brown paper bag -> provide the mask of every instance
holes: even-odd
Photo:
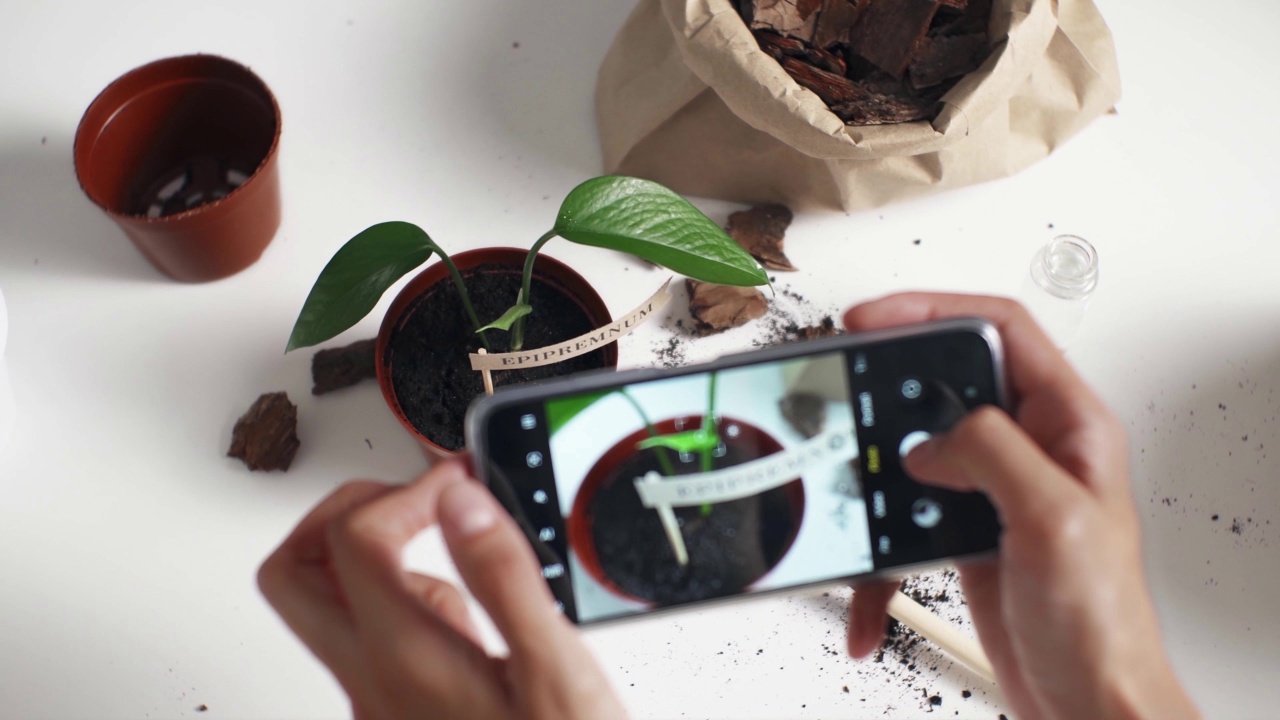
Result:
[[[794,82],[774,59],[763,52],[729,0],[641,0],[613,43],[600,70],[596,91],[596,109],[606,172],[651,178],[685,194],[748,202],[776,201],[799,207],[822,206],[849,210],[864,209],[1014,174],[1042,158],[1098,116],[1111,109],[1121,93],[1114,43],[1092,0],[994,0],[990,31],[994,49],[985,63],[947,92],[935,120],[866,127],[846,126],[816,95]]]

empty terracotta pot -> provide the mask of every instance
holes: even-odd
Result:
[[[277,152],[281,130],[280,109],[268,87],[245,66],[214,55],[193,55],[160,60],[138,68],[113,81],[88,107],[77,130],[74,148],[75,169],[81,186],[90,199],[104,210],[157,268],[177,280],[198,282],[227,277],[255,263],[274,236],[281,220]]]

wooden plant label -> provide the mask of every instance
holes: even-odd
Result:
[[[742,464],[709,472],[665,478],[653,473],[634,480],[635,486],[644,506],[664,512],[664,508],[710,504],[752,496],[783,485],[814,469],[851,461],[858,456],[853,427],[844,426],[827,430],[796,447]]]
[[[472,369],[478,371],[506,370],[542,366],[561,362],[595,350],[614,342],[633,331],[641,324],[656,315],[671,299],[669,278],[659,290],[625,316],[609,324],[554,346],[504,353],[487,354],[478,352],[469,355]]]

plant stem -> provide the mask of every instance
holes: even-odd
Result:
[[[717,438],[715,414],[715,404],[718,373],[712,372],[710,376],[708,398],[708,413],[703,419],[702,429],[704,433],[709,433]],[[712,449],[705,448],[700,451],[701,459],[701,468],[704,473],[712,470]]]
[[[435,251],[446,266],[458,291],[465,309],[472,324],[473,330],[478,331],[482,326],[472,305],[466,286],[458,269],[448,254],[436,246]],[[487,350],[491,349],[483,332],[477,332],[482,345]]]
[[[637,401],[624,389],[618,392],[630,403],[642,420],[650,437],[657,437],[658,435],[656,428],[649,419],[647,415]],[[666,452],[666,448],[660,447],[656,447],[659,463],[663,470],[666,477],[673,477],[675,474],[674,469]]]
[[[708,411],[703,420],[703,430],[716,436],[715,404],[718,373],[712,372],[710,376],[708,399]],[[711,451],[704,448],[701,452],[701,468],[703,472],[709,472],[713,469]],[[711,503],[705,503],[700,508],[700,514],[704,517],[709,516],[712,510]]]
[[[545,244],[557,235],[556,230],[552,229],[543,235],[531,248],[527,255],[523,270],[521,290],[516,303],[531,304],[529,300],[531,292],[532,273],[537,254]],[[523,335],[524,319],[523,317],[516,321],[512,327],[511,338],[511,351],[522,350],[524,337]]]

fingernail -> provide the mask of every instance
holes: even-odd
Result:
[[[927,462],[937,455],[939,439],[935,437],[926,440],[920,443],[910,450],[904,460],[908,465]]]
[[[459,537],[467,537],[480,534],[493,526],[497,518],[494,504],[487,491],[475,482],[468,481],[454,484],[444,490],[439,501],[438,514],[440,522]]]

